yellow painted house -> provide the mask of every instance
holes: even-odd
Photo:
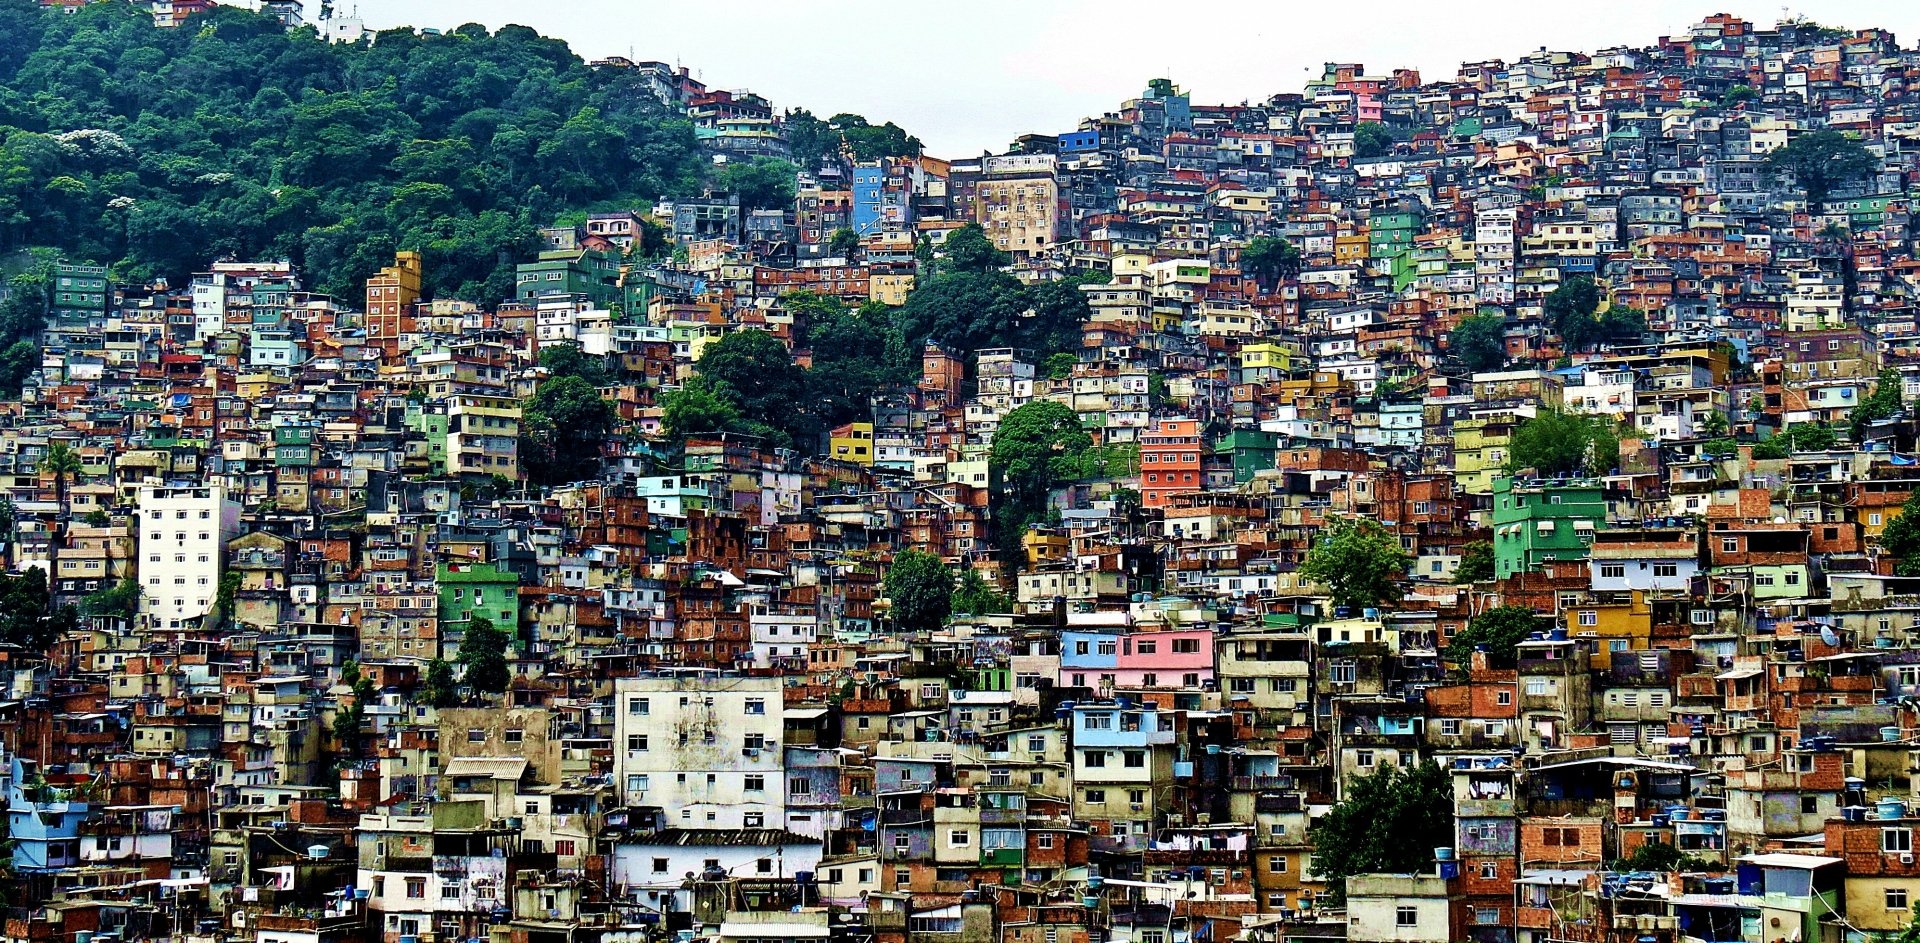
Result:
[[[1609,602],[1588,601],[1562,607],[1560,619],[1570,635],[1592,637],[1598,639],[1592,658],[1592,667],[1602,670],[1610,669],[1613,656],[1618,653],[1643,651],[1650,647],[1653,612],[1643,592],[1635,591],[1626,600]]]
[[[873,427],[871,422],[854,422],[835,428],[830,434],[830,454],[833,459],[867,466],[873,465]]]

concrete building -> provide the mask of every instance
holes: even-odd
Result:
[[[142,613],[153,627],[180,628],[189,626],[212,610],[218,594],[225,543],[237,535],[240,505],[227,499],[221,485],[174,487],[152,483],[141,486],[138,493],[139,549],[137,575],[142,591]]]
[[[671,826],[695,829],[784,828],[786,793],[780,743],[785,713],[780,680],[689,672],[619,680],[616,684],[614,762],[615,781],[626,805],[663,808]]]

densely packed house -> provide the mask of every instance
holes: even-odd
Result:
[[[652,940],[1034,943],[1326,940],[1505,943],[1864,943],[1912,923],[1920,810],[1920,541],[1904,514],[1920,482],[1914,180],[1920,157],[1920,55],[1884,33],[1713,17],[1651,46],[1468,63],[1446,80],[1333,63],[1302,91],[1237,105],[1198,105],[1165,79],[1113,111],[979,158],[802,159],[791,206],[757,209],[722,191],[554,228],[490,304],[423,296],[424,255],[403,250],[351,299],[309,291],[289,261],[220,259],[186,285],[128,284],[76,259],[51,267],[41,363],[0,413],[0,492],[6,499],[0,782],[8,807],[8,943],[635,943]],[[840,423],[799,436],[691,413],[729,339],[756,332],[803,366],[840,355],[816,322],[852,309],[924,323]],[[782,115],[755,94],[712,90],[666,64],[613,60],[686,115],[716,157],[791,156]],[[963,292],[920,318],[965,247],[971,263],[1073,313],[1062,336],[1037,302],[1002,312]],[[561,376],[586,377],[612,419],[576,442],[552,394]],[[1394,822],[1421,802],[1428,826],[1389,835],[1355,832],[1353,812]],[[1848,171],[1794,170],[1795,147]],[[155,12],[164,27],[198,10],[178,0]]]

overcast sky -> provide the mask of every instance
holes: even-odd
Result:
[[[1298,88],[1327,61],[1362,62],[1375,74],[1410,65],[1429,79],[1450,77],[1460,61],[1515,56],[1542,47],[1585,51],[1616,44],[1647,45],[1721,10],[1770,26],[1786,9],[1830,25],[1889,28],[1909,47],[1920,37],[1920,4],[1912,0],[1822,0],[1790,6],[1743,0],[1452,0],[1379,0],[1354,4],[1292,0],[969,0],[941,3],[816,0],[735,0],[720,3],[648,0],[335,0],[342,12],[356,10],[371,27],[523,24],[562,38],[588,59],[615,54],[687,64],[710,86],[758,91],[780,108],[805,107],[824,117],[844,110],[898,123],[919,136],[935,155],[962,156],[1002,147],[1022,133],[1070,131],[1082,117],[1111,110],[1143,89],[1148,78],[1167,75],[1189,89],[1196,102],[1243,102]]]

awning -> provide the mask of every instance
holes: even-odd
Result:
[[[1739,680],[1754,677],[1762,674],[1761,669],[1749,668],[1743,668],[1726,671],[1715,676],[1715,680]]]

